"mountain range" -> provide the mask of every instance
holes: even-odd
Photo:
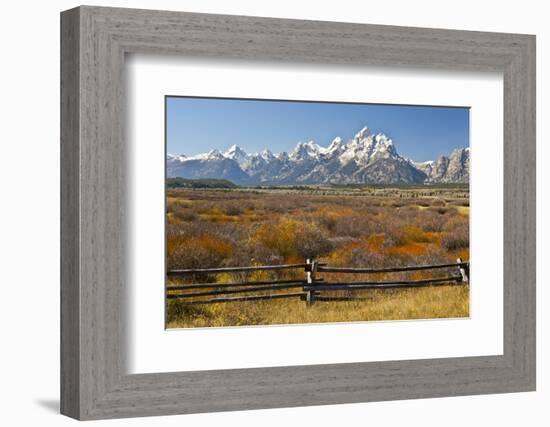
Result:
[[[212,178],[217,179],[226,179],[240,185],[296,185],[319,184],[408,184],[431,183],[467,183],[469,179],[469,148],[457,148],[448,156],[442,156],[433,161],[415,162],[399,155],[393,141],[383,133],[372,134],[368,127],[364,127],[346,142],[338,136],[325,148],[312,141],[298,143],[290,153],[282,152],[277,155],[266,149],[260,153],[248,154],[235,143],[224,152],[214,149],[206,153],[193,156],[167,154],[167,176],[194,179]]]

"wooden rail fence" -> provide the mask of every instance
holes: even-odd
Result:
[[[166,290],[167,299],[181,299],[190,304],[202,304],[241,301],[249,301],[279,299],[284,298],[300,298],[310,305],[318,301],[338,301],[361,300],[365,298],[358,294],[361,290],[374,289],[398,289],[434,286],[447,286],[467,284],[469,280],[469,262],[464,262],[459,258],[456,263],[382,268],[353,268],[331,267],[317,261],[308,259],[305,263],[301,264],[191,269],[175,269],[167,272],[168,277],[177,277],[197,275],[208,275],[224,273],[243,273],[261,271],[275,271],[293,269],[303,269],[305,273],[304,279],[250,281],[223,283],[194,283],[178,285],[167,285]],[[416,280],[355,281],[339,282],[328,282],[317,276],[321,273],[356,274],[369,274],[410,272],[442,269],[453,270],[455,274]],[[338,293],[346,290],[344,295],[327,295],[326,292]],[[282,291],[290,292],[264,293],[268,291]]]

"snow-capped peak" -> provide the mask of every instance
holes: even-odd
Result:
[[[358,140],[362,140],[368,137],[370,134],[369,128],[366,126],[365,126],[355,135],[354,139]]]
[[[317,159],[322,150],[322,148],[313,141],[311,141],[304,143],[300,141],[290,154],[290,159],[295,160],[303,160],[312,158]]]
[[[222,153],[217,149],[213,149],[209,151],[209,152],[196,155],[197,156],[189,157],[188,160],[206,160],[223,159],[224,157]]]
[[[168,153],[167,156],[167,160],[170,161],[177,161],[182,162],[186,160],[187,160],[187,156],[183,155],[185,154],[175,155]]]
[[[401,159],[396,150],[391,139],[387,135],[380,133],[373,135],[366,125],[359,131],[349,143],[344,146],[338,157],[341,164],[346,164],[353,161],[360,166],[365,166],[375,159],[384,158],[390,158]]]
[[[330,156],[337,152],[341,151],[345,146],[345,145],[341,137],[337,136],[333,140],[327,148],[323,148],[321,152],[326,156]]]
[[[337,146],[341,145],[343,142],[342,138],[340,136],[336,136],[338,137],[335,137],[327,149],[328,150],[330,150]]]
[[[224,152],[224,156],[229,158],[233,158],[236,156],[246,156],[246,152],[239,147],[238,145],[234,144],[233,144]]]
[[[242,149],[238,146],[238,145],[234,144],[228,148],[223,154],[224,157],[230,159],[235,160],[240,166],[244,166],[242,165],[248,161],[249,155]]]
[[[383,133],[379,133],[375,135],[375,140],[377,144],[388,146],[393,145],[393,141]]]
[[[370,132],[369,128],[365,125],[360,131],[356,133],[353,139],[348,143],[346,148],[356,150],[365,151],[369,152],[372,148],[374,137]]]
[[[265,160],[269,162],[275,158],[275,155],[268,149],[264,149],[260,154],[261,157]]]

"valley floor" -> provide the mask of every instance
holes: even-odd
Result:
[[[166,244],[168,269],[182,268],[186,269],[295,263],[303,263],[305,258],[314,258],[335,267],[360,267],[379,268],[396,266],[453,263],[458,257],[469,261],[469,194],[466,186],[414,187],[355,187],[322,187],[249,189],[171,189],[167,191],[167,229]],[[466,317],[469,313],[469,287],[463,285],[400,290],[361,290],[362,301],[319,302],[309,307],[301,300],[283,300],[186,305],[185,299],[167,299],[167,326],[171,328],[190,327],[332,322],[453,317]],[[305,272],[288,270],[277,272],[232,273],[212,274],[183,278],[169,277],[168,286],[200,282],[213,283],[244,281],[303,279]],[[419,280],[450,272],[421,272],[348,275],[333,273],[320,273],[325,280],[334,282],[376,280]]]

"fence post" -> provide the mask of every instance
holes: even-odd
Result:
[[[469,271],[467,272],[465,268],[461,265],[459,265],[459,269],[462,279],[463,282],[469,282],[469,276],[468,278]],[[457,263],[460,264],[462,263],[462,259],[461,258],[457,258]]]
[[[308,288],[306,298],[307,305],[313,305],[315,302],[315,290],[312,288],[314,284],[315,280],[315,276],[318,262],[315,260],[310,260],[309,258],[305,260],[307,265],[306,268],[306,276],[307,284]]]

